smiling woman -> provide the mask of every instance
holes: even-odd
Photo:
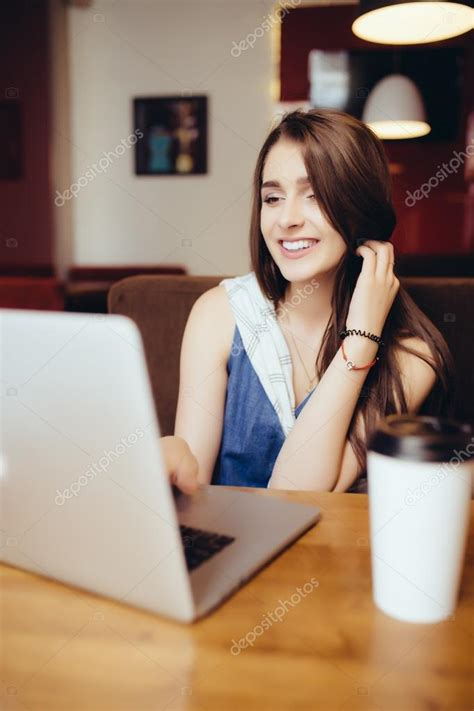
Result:
[[[260,152],[254,175],[254,194],[250,228],[251,273],[224,281],[197,300],[189,317],[182,344],[180,388],[175,432],[187,441],[198,460],[200,481],[226,484],[321,490],[346,490],[364,482],[366,442],[381,416],[395,412],[429,412],[436,415],[448,409],[451,357],[442,336],[403,289],[394,273],[394,253],[390,238],[396,222],[387,162],[382,144],[366,125],[341,112],[327,110],[287,113],[269,135]]]

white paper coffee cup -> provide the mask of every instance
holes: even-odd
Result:
[[[434,623],[453,616],[456,605],[463,565],[469,518],[473,470],[474,436],[469,426],[438,418],[407,415],[392,415],[384,419],[368,444],[367,465],[369,500],[373,598],[378,608],[394,618],[415,623]]]

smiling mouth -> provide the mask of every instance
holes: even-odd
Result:
[[[292,240],[294,241],[286,240],[279,240],[279,244],[282,251],[286,256],[302,256],[306,252],[312,249],[318,244],[320,240],[311,238],[312,239]]]

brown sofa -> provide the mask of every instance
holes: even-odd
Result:
[[[201,294],[216,285],[225,277],[221,276],[134,276],[115,283],[109,291],[108,302],[109,312],[129,316],[137,323],[143,338],[151,380],[161,428],[164,435],[173,433],[179,381],[179,356],[182,337],[189,312],[193,304]],[[444,336],[452,352],[458,372],[458,397],[456,405],[456,415],[459,419],[474,422],[474,278],[401,278],[402,283],[415,301],[439,329]]]
[[[154,265],[156,266],[144,265],[98,266],[74,266],[69,269],[68,277],[65,287],[65,311],[107,313],[108,307],[108,292],[112,284],[125,278],[137,275],[186,275],[186,269],[182,265],[174,264]]]
[[[61,311],[64,309],[64,284],[54,277],[32,276],[0,276],[0,308],[25,309]]]

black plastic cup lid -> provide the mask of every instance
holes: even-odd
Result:
[[[457,422],[453,420],[429,416],[405,415],[393,414],[383,419],[369,440],[368,445],[368,450],[389,456],[406,460],[432,462],[449,462],[454,456],[459,463],[467,460],[474,456],[474,433],[470,424]]]

